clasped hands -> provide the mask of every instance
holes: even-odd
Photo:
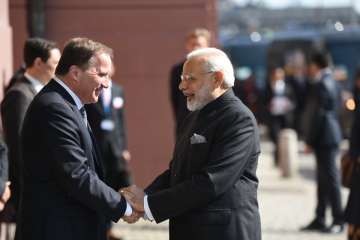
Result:
[[[133,211],[131,216],[124,216],[122,219],[128,223],[134,223],[140,219],[138,218],[144,217],[145,212],[144,207],[144,198],[145,194],[143,190],[135,185],[131,185],[131,186],[124,188],[120,189],[120,194],[124,197],[131,206]]]

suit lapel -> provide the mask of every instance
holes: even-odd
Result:
[[[84,140],[84,150],[87,157],[89,161],[88,161],[91,168],[96,171],[100,178],[104,177],[103,176],[103,169],[101,163],[101,159],[99,153],[97,150],[96,142],[92,135],[92,132],[88,123],[88,127],[87,127],[81,114],[74,101],[70,94],[60,85],[55,81],[51,80],[47,87],[59,93],[64,99],[67,104],[75,114],[82,136]]]

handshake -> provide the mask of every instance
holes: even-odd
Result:
[[[129,224],[137,222],[142,216],[146,221],[148,218],[145,212],[144,205],[144,200],[145,194],[143,190],[135,185],[131,185],[131,186],[124,188],[120,189],[120,193],[132,207],[132,212],[131,216],[123,216],[123,220]]]

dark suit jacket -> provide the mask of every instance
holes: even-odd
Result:
[[[156,178],[152,184],[145,190],[148,195],[149,206],[155,220],[160,222],[170,218],[170,239],[205,240],[219,239],[234,240],[261,240],[261,230],[257,199],[257,192],[258,180],[256,176],[257,160],[260,152],[258,131],[254,117],[247,107],[235,96],[232,90],[228,90],[225,94],[205,106],[202,110],[191,113],[181,128],[181,134],[177,139],[174,153],[169,169]],[[201,135],[205,138],[196,143],[199,137],[193,134]]]
[[[24,172],[22,176],[21,199],[19,211],[18,225],[16,231],[16,239],[33,240],[55,240],[59,239],[94,240],[106,240],[106,222],[110,220],[117,221],[124,214],[126,207],[126,200],[102,181],[103,173],[96,145],[82,118],[81,114],[74,101],[62,86],[52,80],[34,99],[27,112],[22,132],[23,158],[23,166]]]
[[[4,134],[5,141],[9,150],[9,178],[11,182],[10,188],[11,190],[11,197],[2,215],[6,215],[6,220],[15,221],[15,212],[18,208],[19,200],[19,186],[20,182],[19,177],[20,174],[19,169],[19,165],[21,156],[20,141],[20,134],[22,127],[25,114],[31,102],[36,94],[36,91],[33,87],[28,79],[23,75],[8,91],[5,96],[1,105],[1,111]]]
[[[170,97],[173,111],[175,119],[176,129],[176,135],[180,134],[179,133],[179,129],[182,122],[189,113],[189,110],[187,109],[186,98],[183,94],[179,89],[179,85],[181,81],[182,68],[183,68],[184,61],[181,62],[173,66],[170,73]]]
[[[124,109],[124,96],[122,87],[112,82],[111,93],[111,101],[109,109],[105,112],[102,95],[96,104],[92,104],[86,105],[88,120],[98,143],[103,157],[106,183],[115,189],[119,189],[128,185],[120,175],[122,173],[127,172],[127,164],[122,156],[122,152],[127,149]],[[107,130],[101,127],[102,120],[110,120],[113,122],[114,126],[113,130]]]
[[[306,143],[314,148],[335,147],[339,144],[342,138],[341,128],[339,123],[338,114],[338,108],[340,100],[340,96],[339,87],[336,81],[332,77],[331,72],[324,72],[318,82],[309,85],[308,94],[306,101],[304,116],[305,117],[304,126],[304,135]]]

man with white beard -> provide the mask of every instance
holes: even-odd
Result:
[[[169,168],[155,179],[144,191],[134,185],[122,190],[123,194],[136,211],[143,212],[146,219],[154,220],[158,223],[170,218],[170,240],[186,239],[207,240],[217,239],[238,240],[261,240],[261,230],[257,199],[257,192],[258,180],[256,176],[257,160],[260,152],[258,130],[253,114],[248,109],[233,93],[234,75],[232,64],[224,52],[214,48],[206,48],[192,51],[188,56],[183,68],[182,78],[179,88],[187,98],[187,108],[192,112],[184,121],[180,128],[180,134],[178,135],[172,160]]]

